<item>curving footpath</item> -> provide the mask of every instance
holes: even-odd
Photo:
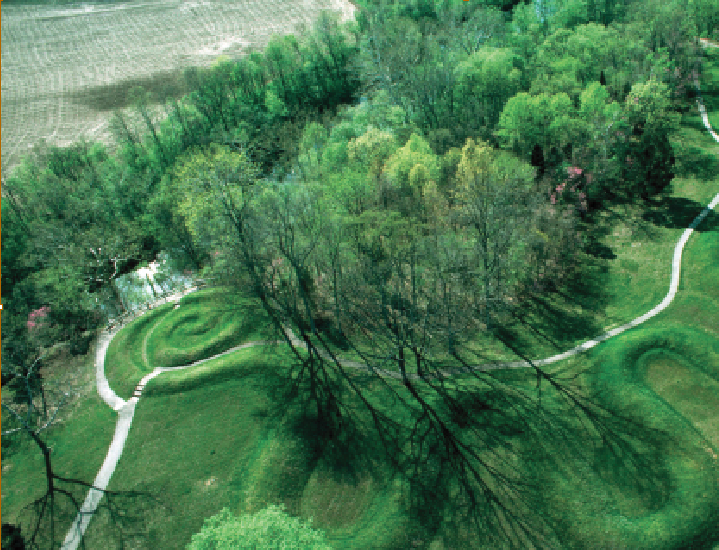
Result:
[[[110,342],[119,329],[104,331],[99,340],[96,358],[97,389],[102,398],[118,415],[116,430],[105,460],[81,509],[67,534],[61,550],[76,550],[97,508],[122,453],[134,415],[136,405],[146,384],[155,377],[164,372],[189,368],[248,347],[278,343],[273,341],[254,341],[238,346],[206,359],[182,366],[166,368],[156,368],[139,382],[132,397],[127,402],[115,394],[110,387],[104,373],[104,358]],[[440,371],[441,375],[448,376],[480,370],[519,368],[552,364],[590,349],[602,342],[641,324],[657,315],[669,306],[677,292],[680,276],[682,252],[687,241],[696,228],[719,202],[719,192],[692,222],[684,232],[674,248],[670,286],[667,294],[661,303],[646,313],[623,325],[554,356],[530,362],[524,361],[497,363]],[[396,372],[370,367],[362,363],[340,360],[342,366],[369,371],[384,377],[400,379],[401,375]],[[699,110],[705,126],[715,140],[719,143],[719,135],[712,129],[703,103],[697,99]],[[289,328],[285,327],[285,331],[293,344],[304,347],[304,343],[295,336]],[[162,300],[176,302],[195,287]],[[419,378],[417,374],[411,374],[408,378],[415,379]],[[699,81],[695,81],[698,90]]]

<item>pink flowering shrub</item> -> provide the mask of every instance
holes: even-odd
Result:
[[[583,171],[581,168],[571,166],[567,168],[567,171],[570,179],[573,179],[577,177],[582,175]]]
[[[27,326],[28,330],[33,330],[40,327],[43,324],[42,321],[47,316],[50,311],[50,306],[44,306],[40,308],[29,313],[27,322]]]
[[[565,202],[569,201],[570,194],[573,197],[577,207],[583,212],[587,212],[587,195],[583,192],[578,192],[578,188],[582,183],[580,178],[584,175],[584,179],[587,183],[591,183],[591,174],[585,174],[582,168],[572,166],[567,167],[568,179],[559,184],[550,195],[550,203],[555,206],[559,199],[564,199]],[[573,183],[566,194],[567,186],[569,182]]]

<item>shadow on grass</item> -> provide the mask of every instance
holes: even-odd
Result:
[[[82,481],[56,476],[54,490],[26,506],[26,510],[30,513],[30,520],[21,522],[21,528],[25,538],[25,547],[39,550],[56,548],[65,539],[68,527],[72,525],[91,485]],[[142,546],[149,541],[147,517],[150,512],[159,508],[168,508],[167,503],[151,493],[143,491],[105,491],[93,518],[94,523],[106,523],[111,536],[104,541],[106,548],[116,548],[121,549]],[[83,549],[90,548],[82,538],[79,548]]]
[[[655,225],[668,228],[686,229],[691,223],[701,212],[705,206],[695,201],[680,197],[664,197],[657,203],[648,209],[643,215],[643,219]],[[699,225],[696,230],[700,232],[716,231],[719,230],[719,214],[712,210]]]
[[[596,258],[610,260],[618,258],[611,248],[607,246],[602,243],[594,236],[590,236],[587,244],[585,248],[585,252],[590,255]]]
[[[383,449],[371,430],[365,429],[361,418],[349,403],[356,400],[334,384],[324,388],[320,406],[316,405],[318,398],[312,398],[311,382],[306,380],[299,383],[279,374],[258,379],[258,388],[265,392],[270,402],[283,404],[273,410],[258,411],[258,416],[268,419],[273,425],[282,425],[291,438],[300,442],[314,463],[321,458],[336,482],[357,483],[366,473],[374,476],[383,470]],[[331,404],[334,399],[339,403],[336,407]]]
[[[719,158],[715,155],[703,148],[692,145],[685,145],[682,143],[673,144],[676,158],[676,163],[675,167],[677,175],[681,177],[692,175],[699,179],[708,180],[712,180],[719,172]]]
[[[610,298],[605,291],[609,274],[606,260],[587,256],[582,260],[583,264],[561,287],[542,293],[537,292],[529,294],[519,307],[510,310],[511,322],[499,325],[493,330],[499,340],[534,357],[533,344],[537,340],[548,343],[558,351],[565,351],[567,347],[581,340],[593,337],[603,332],[603,326],[606,321],[604,312]],[[604,255],[611,253],[610,248]]]

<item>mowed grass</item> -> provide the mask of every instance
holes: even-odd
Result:
[[[719,516],[719,467],[715,454],[708,449],[710,433],[704,432],[702,421],[716,425],[716,412],[701,416],[695,412],[711,406],[716,399],[705,401],[706,394],[689,394],[686,389],[703,383],[719,374],[719,339],[700,330],[665,321],[617,337],[592,354],[593,363],[588,373],[594,390],[601,391],[612,411],[621,411],[639,421],[639,429],[633,433],[627,425],[627,433],[632,437],[646,437],[652,427],[668,434],[649,441],[651,445],[635,444],[636,455],[604,446],[593,451],[596,457],[594,469],[583,463],[570,461],[563,466],[574,471],[574,476],[561,469],[549,476],[547,494],[565,539],[577,542],[566,547],[587,548],[587,541],[596,540],[598,548],[656,549],[701,548],[719,539],[714,527]],[[683,380],[678,385],[674,377],[680,374]]]
[[[271,399],[272,389],[285,383],[291,357],[281,345],[251,348],[208,362],[192,370],[164,374],[150,382],[138,407],[125,454],[112,482],[112,489],[146,491],[164,503],[145,513],[144,538],[135,542],[139,548],[181,548],[200,527],[204,518],[227,506],[237,513],[252,513],[271,503],[284,502],[291,513],[310,519],[326,531],[336,548],[402,548],[417,547],[448,548],[467,547],[474,534],[453,532],[448,507],[445,526],[437,526],[424,534],[403,508],[400,490],[388,470],[338,469],[336,460],[311,450],[311,434],[302,430],[310,421],[297,407]],[[527,478],[538,470],[557,474],[539,478],[546,488],[544,514],[556,521],[564,548],[679,548],[698,533],[707,539],[706,523],[719,504],[716,463],[705,449],[704,435],[694,430],[683,408],[671,405],[676,397],[652,393],[656,372],[645,382],[641,362],[658,350],[691,356],[713,343],[701,332],[687,334],[662,327],[667,323],[626,334],[587,357],[595,364],[596,384],[607,384],[616,409],[625,409],[643,425],[667,430],[674,438],[656,441],[656,446],[636,447],[655,462],[656,470],[643,472],[629,470],[600,447],[593,450],[595,463],[567,458],[560,469],[546,456],[547,468],[536,468],[537,453],[525,448]],[[107,522],[101,519],[88,533],[91,544],[103,544]],[[513,372],[519,383],[531,382],[529,374]],[[717,364],[718,347],[702,363]],[[447,502],[437,502],[440,511]],[[684,372],[687,379],[696,371]]]
[[[687,362],[684,357],[660,349],[646,354],[643,358],[647,383],[666,401],[685,417],[705,436],[709,445],[706,452],[715,457],[719,449],[719,374],[709,375]]]
[[[196,292],[182,298],[179,309],[173,304],[166,304],[147,313],[120,331],[112,340],[105,359],[105,372],[111,387],[121,397],[128,398],[141,378],[158,367],[175,367],[189,364],[225,351],[230,348],[249,341],[276,338],[264,316],[255,302],[233,295],[222,289],[209,289]]]
[[[90,483],[94,480],[104,460],[114,433],[116,415],[100,398],[97,392],[85,397],[69,415],[66,409],[60,417],[61,421],[43,433],[45,442],[51,449],[53,471],[58,475]],[[45,468],[43,456],[38,446],[26,435],[3,436],[2,471],[2,522],[21,526],[23,535],[27,536],[34,528],[37,517],[28,505],[45,494],[46,488]],[[78,512],[64,496],[57,495],[56,500],[58,512],[56,538],[62,539]],[[87,493],[86,488],[56,481],[57,486],[72,493],[79,503],[83,502]],[[40,531],[40,542],[49,531],[49,523],[45,520]]]
[[[156,324],[152,333],[147,340],[146,349],[147,358],[152,367],[174,367],[188,364],[220,353],[236,345],[250,341],[279,337],[271,328],[269,322],[260,305],[255,301],[240,297],[219,289],[214,289],[186,296],[181,303],[180,308],[175,309]]]
[[[254,512],[269,503],[284,502],[292,513],[316,520],[315,524],[327,530],[336,548],[408,548],[416,540],[418,547],[451,548],[458,537],[449,526],[432,531],[431,537],[408,538],[406,533],[416,533],[416,527],[403,510],[400,497],[388,471],[381,481],[361,470],[354,475],[339,474],[331,463],[307,450],[307,441],[290,428],[303,418],[290,408],[279,423],[271,413],[286,404],[273,402],[266,390],[275,383],[281,384],[290,358],[277,345],[240,351],[189,370],[164,374],[150,383],[139,406],[127,454],[113,481],[114,489],[139,489],[163,496],[184,512],[182,522],[172,521],[172,513],[160,508],[148,516],[146,547],[182,547],[202,525],[202,519],[227,505],[237,513]],[[596,470],[579,460],[566,462],[556,475],[541,480],[548,487],[544,512],[556,521],[565,547],[636,548],[679,548],[696,534],[707,540],[706,523],[717,506],[716,462],[706,449],[715,417],[695,414],[704,409],[703,394],[674,391],[664,375],[676,378],[676,374],[642,366],[658,352],[692,358],[703,352],[703,361],[682,362],[682,381],[690,387],[706,384],[707,373],[697,367],[719,365],[716,312],[708,303],[719,296],[714,280],[719,260],[719,243],[714,230],[696,234],[686,247],[682,286],[675,302],[665,312],[640,327],[598,347],[574,364],[594,364],[593,373],[610,388],[617,409],[632,404],[632,415],[679,438],[643,451],[656,462],[656,472],[627,471],[599,449],[595,451]],[[227,447],[219,437],[228,426],[233,435]],[[680,330],[683,324],[695,326],[689,337]],[[639,483],[647,478],[655,484],[653,491]],[[513,373],[520,383],[523,373]],[[216,456],[221,444],[223,457]]]
[[[145,512],[144,536],[135,541],[139,548],[183,548],[205,519],[227,505],[236,512],[255,512],[270,503],[284,502],[291,513],[315,518],[317,526],[337,529],[336,539],[345,541],[337,548],[394,548],[378,535],[378,525],[385,517],[402,519],[397,503],[376,480],[359,471],[359,478],[341,477],[311,449],[308,440],[297,433],[300,412],[270,398],[272,388],[284,382],[291,359],[289,352],[279,345],[246,349],[211,361],[192,370],[167,373],[149,383],[138,407],[122,461],[113,477],[110,489],[143,491],[154,495],[160,502]],[[102,517],[87,533],[89,548],[105,545],[112,526]],[[385,538],[401,536],[402,521],[387,521],[392,528]]]

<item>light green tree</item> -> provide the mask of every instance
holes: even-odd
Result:
[[[494,127],[506,101],[520,90],[522,75],[522,60],[511,49],[503,48],[482,47],[465,61],[459,63],[456,70],[457,88],[456,95],[458,107],[462,114],[461,119],[474,121],[474,130],[487,132]]]
[[[392,132],[380,130],[376,128],[372,127],[361,136],[350,141],[348,148],[348,156],[350,161],[358,163],[360,167],[368,170],[369,174],[373,177],[378,177],[387,158],[397,150],[398,144],[396,139]]]
[[[632,127],[632,134],[625,143],[625,148],[620,157],[626,159],[624,170],[624,182],[629,193],[633,194],[637,193],[646,200],[666,189],[674,176],[673,169],[675,158],[667,135],[677,124],[679,115],[672,113],[669,86],[652,78],[649,82],[634,85],[626,100],[625,111],[628,122]]]
[[[578,113],[582,131],[581,138],[576,141],[573,150],[574,163],[592,176],[585,176],[587,196],[593,201],[597,196],[603,186],[611,185],[617,175],[619,164],[617,157],[617,147],[620,135],[628,131],[625,120],[623,119],[624,111],[618,103],[610,100],[608,90],[598,82],[594,82],[583,91],[580,98],[580,108]]]
[[[467,234],[474,248],[472,256],[473,269],[477,276],[478,289],[476,307],[478,311],[483,311],[485,325],[491,326],[492,313],[505,301],[524,274],[526,267],[525,247],[532,229],[532,220],[539,198],[534,186],[534,174],[532,168],[515,157],[502,152],[497,153],[487,144],[469,139],[463,149],[456,176],[454,215],[461,226],[466,228]]]
[[[405,145],[389,158],[385,164],[382,176],[384,188],[381,192],[385,207],[394,209],[407,215],[416,215],[421,208],[421,201],[428,183],[439,181],[441,174],[441,166],[439,158],[432,150],[428,142],[421,136],[413,134]]]
[[[553,147],[562,148],[571,143],[579,130],[579,126],[574,106],[567,93],[551,94],[544,93],[534,96],[524,93],[519,93],[510,99],[505,106],[501,114],[496,134],[502,145],[515,151],[523,158],[528,159],[533,147],[538,144],[546,151]]]
[[[192,537],[187,550],[332,550],[326,542],[324,532],[311,528],[311,521],[305,522],[286,513],[284,505],[271,505],[253,515],[234,516],[228,508],[224,508],[220,513],[205,520],[202,530]]]
[[[177,218],[184,220],[198,250],[206,252],[227,246],[232,240],[233,233],[227,227],[227,220],[216,214],[218,207],[236,209],[239,213],[245,209],[247,193],[259,176],[259,170],[244,154],[233,151],[225,146],[213,145],[206,149],[193,151],[178,159],[172,174],[179,198],[177,202]],[[239,219],[231,219],[231,224],[239,223]]]

